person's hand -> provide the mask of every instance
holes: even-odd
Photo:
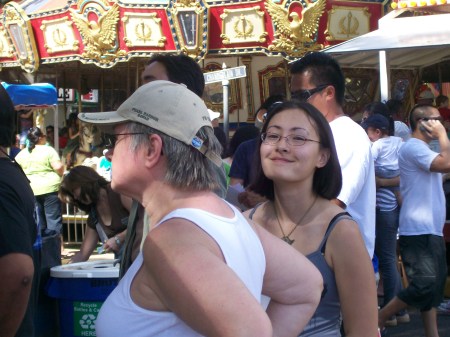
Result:
[[[424,132],[431,138],[433,139],[437,139],[442,135],[446,135],[446,131],[444,125],[438,120],[428,119],[430,120],[425,121],[423,120],[420,122],[422,127],[424,128]]]
[[[250,190],[244,190],[246,191],[240,193],[238,196],[238,201],[245,206],[249,208],[253,208],[255,206],[259,203],[266,201],[265,197],[262,196]]]
[[[68,263],[70,263],[68,264],[82,262],[86,261],[82,255],[80,251],[78,251],[78,252],[74,254],[72,258],[70,259]]]
[[[105,242],[103,246],[104,250],[109,253],[110,252],[114,252],[118,253],[120,251],[120,247],[116,242],[116,241],[115,237],[112,237],[105,241]]]

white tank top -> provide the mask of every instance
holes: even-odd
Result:
[[[235,213],[234,218],[225,218],[197,209],[178,209],[165,216],[158,225],[172,218],[181,218],[189,220],[207,232],[218,244],[223,254],[226,263],[238,276],[257,300],[261,302],[262,283],[265,271],[265,257],[261,242],[251,226],[238,210],[230,205]],[[107,299],[100,310],[96,323],[96,332],[98,337],[124,336],[131,337],[143,337],[156,336],[160,337],[177,336],[189,337],[201,335],[194,331],[173,313],[147,310],[140,307],[134,303],[130,295],[130,289],[132,281],[143,263],[142,251],[131,266],[116,288]]]

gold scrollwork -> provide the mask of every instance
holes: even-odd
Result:
[[[57,45],[62,46],[66,45],[67,40],[67,36],[65,32],[62,30],[58,28],[56,28],[53,32],[52,36],[53,40]]]
[[[135,32],[137,39],[145,42],[151,40],[152,31],[150,26],[141,21],[140,23],[136,24],[135,28]]]
[[[38,70],[39,66],[39,56],[30,20],[23,8],[15,2],[8,2],[3,8],[3,24],[7,32],[9,43],[14,46],[13,50],[21,66],[21,68],[27,72],[32,73]]]
[[[328,16],[327,29],[325,30],[326,40],[331,41],[339,40],[340,41],[350,39],[369,32],[370,30],[370,17],[371,15],[368,7],[362,7],[338,6],[333,6],[331,10],[328,11]]]
[[[246,19],[246,17],[242,14],[241,13],[240,17],[235,20],[234,29],[236,36],[237,37],[245,39],[252,37],[253,35],[254,26],[250,20]]]
[[[45,41],[44,46],[49,54],[66,51],[78,51],[79,41],[75,37],[72,25],[72,21],[68,20],[68,17],[63,17],[53,20],[43,20],[40,27],[43,33],[43,36]]]
[[[146,13],[124,12],[122,18],[124,33],[124,42],[128,48],[147,47],[156,47],[163,48],[167,40],[167,39],[163,34],[161,23],[161,18],[159,18],[157,13]]]
[[[117,31],[117,23],[119,20],[119,7],[116,2],[108,9],[100,7],[99,11],[95,13],[99,21],[92,20],[88,21],[88,14],[93,11],[87,4],[89,1],[83,3],[81,14],[70,7],[71,16],[83,40],[85,50],[82,55],[85,59],[92,59],[96,61],[101,65],[111,64],[118,57],[126,56],[125,50],[118,50]]]
[[[358,18],[354,17],[351,11],[347,12],[347,16],[343,16],[339,21],[339,27],[340,29],[339,34],[341,34],[345,35],[349,38],[350,36],[355,35],[357,34],[357,30],[359,27],[359,22]]]
[[[276,28],[274,36],[276,36],[268,50],[284,52],[291,56],[300,56],[309,51],[320,49],[324,46],[320,44],[315,43],[314,37],[318,30],[319,20],[325,9],[326,0],[319,0],[310,3],[298,13],[294,11],[290,12],[281,6],[274,3],[270,0],[266,0],[265,4],[268,12]],[[290,22],[289,18],[293,19]]]
[[[220,16],[222,20],[222,33],[220,36],[224,45],[253,42],[257,42],[262,43],[266,42],[268,34],[265,30],[264,23],[264,12],[260,10],[260,5],[248,8],[230,9],[224,9],[223,13]]]
[[[199,4],[195,1],[187,0],[176,0],[174,4],[174,7],[194,7],[198,5]]]
[[[203,33],[205,29],[204,18],[204,9],[199,2],[186,0],[184,1],[177,1],[171,10],[171,14],[174,19],[173,19],[176,36],[181,48],[181,51],[194,58],[199,58],[204,51],[204,40],[206,37]]]

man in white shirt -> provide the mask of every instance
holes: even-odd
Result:
[[[370,257],[373,257],[375,237],[375,195],[376,191],[375,182],[374,164],[372,158],[370,141],[363,128],[345,114],[342,107],[344,101],[345,79],[338,63],[330,55],[323,53],[315,52],[307,55],[292,64],[290,69],[292,98],[310,103],[320,110],[330,124],[333,134],[342,171],[343,183],[341,192],[335,201],[338,205],[347,210],[358,223]]]
[[[408,287],[400,291],[379,313],[379,328],[383,327],[387,319],[400,310],[410,306],[416,307],[420,310],[424,324],[425,336],[435,337],[439,336],[436,317],[436,309],[442,301],[447,275],[445,244],[443,236],[443,227],[445,222],[446,212],[445,199],[442,182],[442,173],[450,173],[450,143],[445,129],[441,122],[441,117],[438,110],[430,105],[422,104],[414,107],[410,114],[410,124],[413,131],[412,136],[401,148],[399,154],[400,180],[400,190],[403,200],[400,216],[399,229],[399,245],[403,263],[409,282]],[[433,140],[438,140],[440,147],[440,153],[436,153],[429,148],[429,143]]]

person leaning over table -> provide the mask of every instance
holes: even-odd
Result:
[[[121,195],[113,191],[109,182],[101,176],[93,169],[89,167],[80,165],[71,169],[68,174],[64,177],[59,190],[59,197],[63,202],[71,204],[75,206],[89,214],[87,224],[85,235],[79,251],[71,258],[70,263],[87,261],[98,244],[99,240],[103,243],[103,247],[98,251],[113,252],[117,258],[123,245],[125,239],[131,199]]]

